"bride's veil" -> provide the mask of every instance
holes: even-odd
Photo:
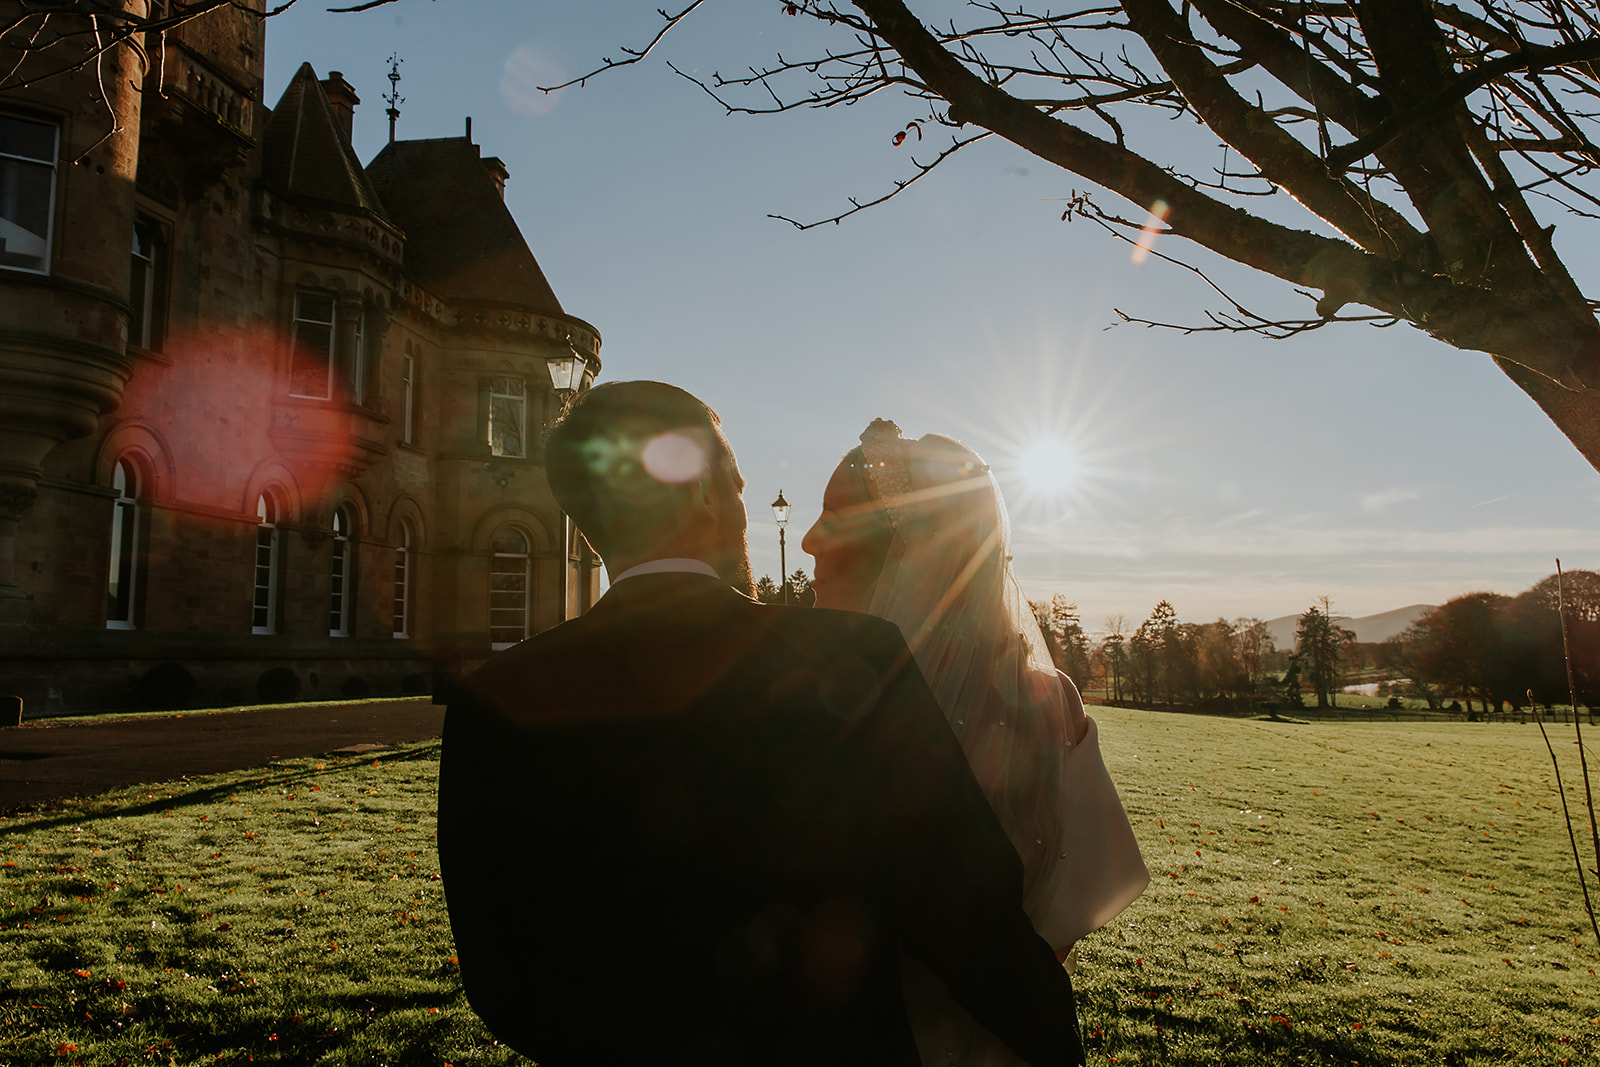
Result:
[[[952,438],[931,434],[909,442],[893,424],[879,419],[864,435],[860,454],[874,495],[880,500],[892,526],[891,543],[870,603],[870,612],[899,625],[990,802],[1025,862],[1031,884],[1051,865],[1041,850],[1054,847],[1059,835],[1056,783],[1063,751],[1070,746],[1066,697],[1031,609],[1015,577],[1009,558],[1009,522],[996,479],[975,451]]]
[[[1024,863],[1024,908],[1041,936],[1057,949],[1069,945],[1125,908],[1149,880],[1130,827],[1099,754],[1092,722],[1084,744],[1073,749],[1067,700],[1078,697],[1052,664],[1038,624],[1011,567],[1008,519],[997,482],[973,449],[940,434],[907,442],[893,423],[877,419],[844,461],[859,468],[892,529],[884,565],[873,589],[869,611],[898,624],[962,747],[984,793]],[[923,1063],[969,1067],[1024,1067],[1023,1062],[968,1014],[926,966],[908,956],[903,959],[904,995]]]

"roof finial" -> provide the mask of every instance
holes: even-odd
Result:
[[[389,105],[386,111],[389,119],[389,142],[394,144],[396,137],[396,123],[400,113],[398,106],[406,101],[398,93],[398,86],[401,76],[398,68],[402,60],[398,57],[397,53],[393,53],[389,59],[390,65],[390,71],[387,76],[391,83],[391,91],[383,96],[384,101]]]

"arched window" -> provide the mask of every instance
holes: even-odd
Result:
[[[106,627],[114,629],[134,629],[135,598],[139,582],[138,567],[138,501],[140,486],[137,468],[127,459],[120,459],[114,468],[111,487],[117,492],[112,514],[107,598]]]
[[[278,619],[277,590],[279,583],[279,508],[271,492],[263,492],[258,499],[258,523],[254,564],[254,593],[252,623],[252,632],[256,634],[275,634]]]
[[[354,582],[354,524],[348,505],[340,505],[333,513],[333,546],[331,566],[331,586],[329,636],[348,636],[350,632]]]
[[[393,637],[398,638],[411,637],[411,622],[413,567],[413,537],[410,523],[402,520],[399,529],[399,537],[395,553],[393,622]]]
[[[491,583],[489,619],[492,649],[498,650],[510,647],[528,636],[532,589],[529,542],[522,532],[511,526],[503,526],[496,532],[492,545]]]

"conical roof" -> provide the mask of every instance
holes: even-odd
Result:
[[[262,136],[263,176],[269,188],[285,197],[339,210],[366,212],[386,221],[390,218],[343,132],[313,68],[307,62],[299,68],[272,112]]]
[[[565,314],[471,139],[460,137],[390,142],[368,165],[366,172],[392,220],[405,232],[406,273],[443,299],[508,304],[533,310]]]

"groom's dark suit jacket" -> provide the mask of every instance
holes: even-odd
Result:
[[[760,606],[707,576],[661,573],[618,582],[586,615],[522,643],[473,674],[446,715],[440,776],[439,841],[445,891],[468,1000],[498,1038],[543,1065],[917,1065],[918,1057],[902,1003],[900,947],[941,975],[962,1005],[1035,1067],[1082,1062],[1070,981],[1021,909],[1021,866],[895,626],[855,613]]]

